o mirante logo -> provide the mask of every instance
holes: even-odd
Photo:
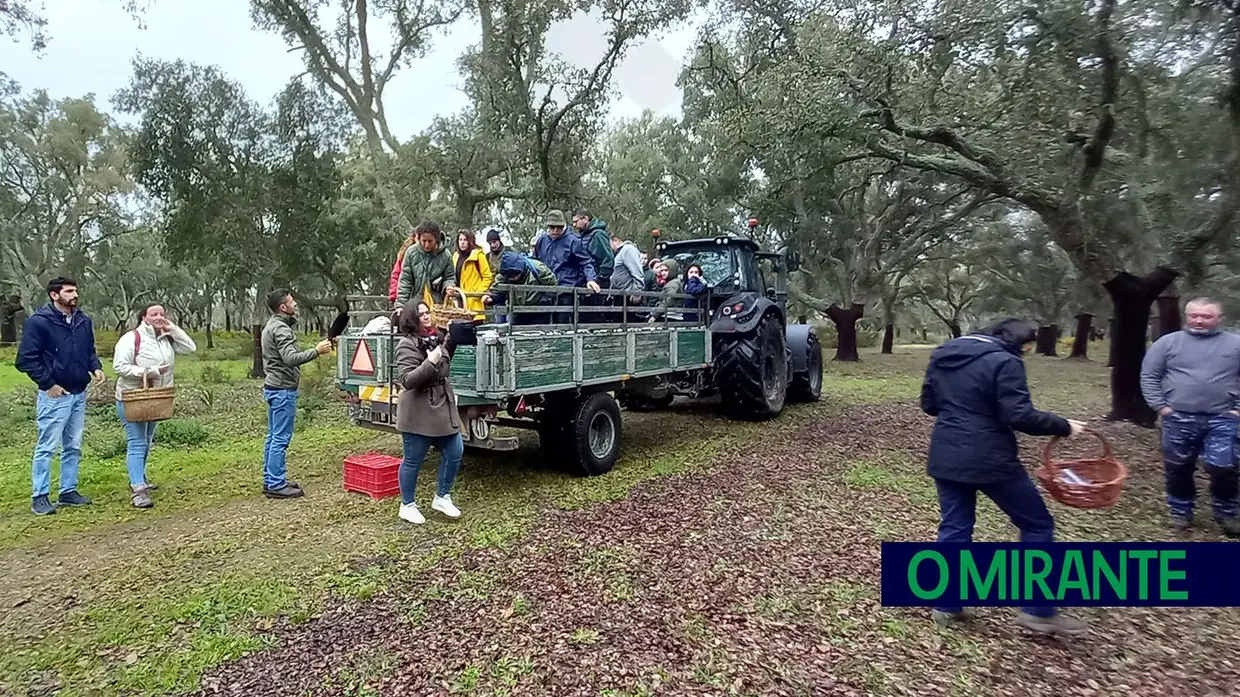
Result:
[[[882,604],[888,606],[1209,606],[1240,607],[1240,584],[1234,583],[1240,572],[1240,548],[1233,543],[1055,543],[1040,545],[986,543],[952,544],[906,542],[882,544]]]

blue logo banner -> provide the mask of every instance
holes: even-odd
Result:
[[[1060,542],[1038,545],[1014,543],[943,544],[931,542],[898,542],[881,544],[881,603],[885,606],[923,607],[940,606],[1028,606],[1105,607],[1131,606],[1240,607],[1240,545],[1225,542],[1185,543],[1088,543]]]

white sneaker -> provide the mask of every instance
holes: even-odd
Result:
[[[453,503],[449,495],[447,496],[435,496],[431,504],[432,509],[438,511],[451,518],[457,518],[462,514],[459,510]]]
[[[414,524],[419,525],[423,524],[427,521],[424,516],[420,511],[416,503],[404,504],[402,503],[399,510],[399,518]]]

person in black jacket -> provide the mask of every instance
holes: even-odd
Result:
[[[1024,346],[1035,340],[1035,329],[1020,320],[1008,318],[976,334],[949,340],[932,352],[921,393],[921,410],[937,418],[930,442],[927,472],[935,481],[940,504],[939,543],[967,543],[972,541],[977,492],[987,495],[1021,532],[1021,542],[1044,543],[1053,541],[1054,520],[1019,458],[1016,431],[1035,436],[1074,436],[1081,433],[1084,425],[1035,408],[1030,399],[1022,355]],[[1022,608],[1016,624],[1039,633],[1075,635],[1086,631],[1085,622],[1059,614],[1055,608]],[[971,613],[962,607],[936,607],[931,615],[938,624],[946,625],[971,618]]]

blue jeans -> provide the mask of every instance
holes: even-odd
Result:
[[[1162,418],[1162,445],[1167,503],[1171,514],[1192,518],[1196,494],[1194,476],[1197,459],[1203,459],[1209,479],[1215,518],[1235,518],[1240,507],[1238,492],[1240,485],[1240,472],[1237,467],[1236,439],[1240,419],[1227,414],[1219,415],[1173,412]]]
[[[432,437],[410,433],[403,433],[403,457],[399,470],[399,479],[402,501],[405,505],[413,503],[417,479],[420,468],[430,447],[434,446],[441,452],[441,458],[437,481],[437,495],[444,496],[449,494],[460,467],[464,449],[461,433]]]
[[[947,543],[968,543],[972,541],[975,518],[976,494],[980,492],[992,500],[999,509],[1007,515],[1020,531],[1021,542],[1036,544],[1053,542],[1054,521],[1032,480],[1023,470],[1018,474],[1000,483],[976,485],[936,479],[941,514],[937,541]],[[1024,612],[1039,617],[1053,617],[1057,609],[1050,607],[1025,607]],[[938,607],[934,609],[946,612],[960,612],[962,607]]]
[[[50,478],[51,462],[58,449],[60,450],[60,493],[76,490],[82,451],[82,442],[85,422],[86,392],[65,394],[58,398],[50,398],[44,390],[37,392],[36,407],[36,423],[38,436],[33,456],[32,471],[32,498],[50,494]]]
[[[146,481],[146,466],[149,453],[151,449],[156,428],[158,422],[140,423],[132,423],[125,419],[123,402],[117,400],[116,407],[118,416],[125,430],[127,441],[127,450],[126,463],[131,487],[139,487],[144,485]]]
[[[275,389],[264,387],[264,398],[268,405],[268,432],[265,443],[263,476],[265,489],[272,490],[280,489],[286,485],[286,455],[294,430],[298,394],[296,390]]]

